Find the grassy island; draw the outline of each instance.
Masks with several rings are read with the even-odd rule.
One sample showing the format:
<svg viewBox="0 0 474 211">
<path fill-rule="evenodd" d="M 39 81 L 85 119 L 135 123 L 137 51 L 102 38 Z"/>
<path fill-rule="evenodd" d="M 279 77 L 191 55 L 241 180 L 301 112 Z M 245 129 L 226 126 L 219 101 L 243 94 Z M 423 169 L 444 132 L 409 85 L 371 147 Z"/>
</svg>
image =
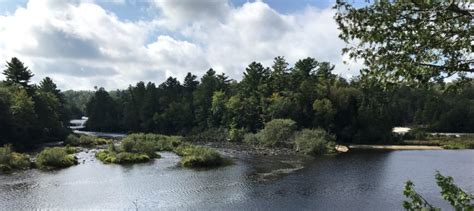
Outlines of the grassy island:
<svg viewBox="0 0 474 211">
<path fill-rule="evenodd" d="M 68 135 L 64 143 L 67 145 L 71 146 L 75 146 L 75 147 L 79 146 L 84 147 L 92 147 L 96 146 L 101 145 L 111 144 L 113 142 L 110 140 L 106 140 L 108 139 L 101 138 L 85 135 L 79 135 L 72 134 Z"/>
<path fill-rule="evenodd" d="M 182 144 L 174 150 L 175 153 L 182 157 L 181 162 L 180 160 L 180 165 L 184 167 L 213 167 L 222 165 L 224 162 L 224 160 L 216 150 L 210 148 L 199 146 L 192 145 L 188 144 Z"/>
<path fill-rule="evenodd" d="M 56 169 L 69 167 L 78 164 L 77 158 L 72 154 L 75 153 L 75 150 L 71 148 L 63 147 L 54 147 L 52 148 L 46 148 L 40 152 L 36 159 L 36 164 L 38 168 L 43 169 Z"/>
<path fill-rule="evenodd" d="M 32 164 L 28 155 L 26 154 L 21 153 L 13 152 L 10 145 L 5 145 L 4 147 L 0 147 L 0 172 L 9 172 L 13 170 L 19 170 L 31 168 Z"/>
<path fill-rule="evenodd" d="M 155 158 L 160 158 L 161 156 L 156 152 L 165 151 L 170 151 L 175 153 L 182 157 L 180 165 L 184 167 L 213 167 L 221 165 L 223 163 L 223 159 L 218 152 L 212 149 L 204 147 L 186 144 L 181 141 L 181 137 L 175 136 L 168 136 L 156 134 L 150 134 L 138 133 L 136 134 L 130 134 L 123 139 L 119 146 L 109 145 L 109 149 L 100 151 L 96 153 L 96 157 L 104 163 L 115 163 L 119 164 L 132 163 L 138 163 L 147 162 Z"/>
</svg>

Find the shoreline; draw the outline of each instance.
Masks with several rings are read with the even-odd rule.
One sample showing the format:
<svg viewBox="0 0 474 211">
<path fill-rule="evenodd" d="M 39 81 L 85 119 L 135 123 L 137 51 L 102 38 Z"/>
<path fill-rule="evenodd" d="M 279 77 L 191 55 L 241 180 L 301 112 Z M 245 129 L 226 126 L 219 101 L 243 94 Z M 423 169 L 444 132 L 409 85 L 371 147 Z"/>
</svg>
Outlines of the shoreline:
<svg viewBox="0 0 474 211">
<path fill-rule="evenodd" d="M 401 150 L 445 150 L 443 147 L 439 146 L 419 145 L 348 145 L 348 148 L 352 150 Z"/>
</svg>

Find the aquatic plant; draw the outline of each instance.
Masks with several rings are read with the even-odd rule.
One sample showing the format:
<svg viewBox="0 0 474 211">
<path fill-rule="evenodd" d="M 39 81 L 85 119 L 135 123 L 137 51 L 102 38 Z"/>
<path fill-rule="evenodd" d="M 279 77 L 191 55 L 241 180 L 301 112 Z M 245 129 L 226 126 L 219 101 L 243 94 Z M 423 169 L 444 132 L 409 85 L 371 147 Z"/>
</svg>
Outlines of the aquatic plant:
<svg viewBox="0 0 474 211">
<path fill-rule="evenodd" d="M 36 159 L 36 163 L 39 168 L 42 169 L 46 169 L 63 168 L 78 164 L 77 158 L 73 155 L 68 153 L 68 149 L 67 151 L 66 148 L 60 147 L 54 147 L 52 148 L 46 148 L 40 152 Z"/>
<path fill-rule="evenodd" d="M 100 160 L 105 163 L 115 163 L 119 164 L 134 163 L 141 163 L 150 161 L 151 158 L 146 154 L 142 153 L 119 152 L 116 152 L 108 150 L 104 150 L 97 152 L 95 156 Z M 154 157 L 157 158 L 161 156 L 158 154 Z"/>
<path fill-rule="evenodd" d="M 71 134 L 66 138 L 65 143 L 66 144 L 72 146 L 93 147 L 91 146 L 103 145 L 111 143 L 113 141 L 105 139 L 91 136 L 85 135 L 80 135 L 80 136 L 73 134 Z"/>
<path fill-rule="evenodd" d="M 192 145 L 182 145 L 177 147 L 174 152 L 182 157 L 180 163 L 181 166 L 186 167 L 213 167 L 218 166 L 223 164 L 223 159 L 217 151 L 213 149 L 205 147 Z"/>
<path fill-rule="evenodd" d="M 31 162 L 29 156 L 26 154 L 21 153 L 13 152 L 11 148 L 11 145 L 5 145 L 4 147 L 0 147 L 0 172 L 6 172 L 10 171 L 14 169 L 26 169 L 31 167 Z"/>
</svg>

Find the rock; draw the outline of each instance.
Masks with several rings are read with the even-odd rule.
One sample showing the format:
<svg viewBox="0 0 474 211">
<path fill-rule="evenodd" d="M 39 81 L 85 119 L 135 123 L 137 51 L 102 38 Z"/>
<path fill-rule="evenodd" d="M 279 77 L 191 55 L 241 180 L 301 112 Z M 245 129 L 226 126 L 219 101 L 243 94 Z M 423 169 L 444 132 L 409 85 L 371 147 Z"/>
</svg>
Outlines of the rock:
<svg viewBox="0 0 474 211">
<path fill-rule="evenodd" d="M 349 148 L 347 146 L 341 145 L 336 145 L 335 148 L 336 151 L 341 152 L 345 152 L 349 151 Z"/>
</svg>

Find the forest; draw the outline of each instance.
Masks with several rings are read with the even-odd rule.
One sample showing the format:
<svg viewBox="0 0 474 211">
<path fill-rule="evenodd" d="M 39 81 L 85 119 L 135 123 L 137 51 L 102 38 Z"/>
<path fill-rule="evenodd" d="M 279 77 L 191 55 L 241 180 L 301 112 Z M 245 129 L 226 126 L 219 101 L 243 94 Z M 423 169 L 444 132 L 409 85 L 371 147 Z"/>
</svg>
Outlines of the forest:
<svg viewBox="0 0 474 211">
<path fill-rule="evenodd" d="M 473 83 L 465 83 L 461 86 L 454 82 L 440 83 L 417 87 L 402 85 L 395 87 L 385 88 L 374 83 L 368 78 L 359 76 L 348 80 L 333 73 L 334 66 L 327 62 L 321 62 L 309 57 L 298 61 L 291 67 L 283 57 L 275 57 L 272 67 L 264 67 L 261 63 L 253 62 L 244 70 L 242 81 L 236 81 L 210 68 L 201 79 L 189 72 L 182 82 L 172 76 L 158 86 L 151 82 L 139 82 L 125 90 L 106 91 L 103 87 L 92 91 L 71 91 L 61 92 L 49 77 L 44 78 L 38 85 L 29 83 L 33 73 L 16 57 L 7 62 L 4 72 L 6 79 L 0 85 L 0 142 L 29 147 L 36 144 L 63 140 L 70 131 L 67 128 L 69 119 L 88 115 L 87 130 L 114 132 L 146 132 L 163 134 L 188 136 L 199 135 L 202 139 L 218 141 L 228 140 L 241 141 L 246 133 L 255 132 L 263 128 L 264 124 L 274 119 L 290 119 L 296 122 L 298 128 L 320 128 L 335 136 L 338 143 L 390 143 L 394 141 L 392 130 L 393 126 L 415 126 L 427 131 L 442 132 L 474 132 L 474 90 Z"/>
<path fill-rule="evenodd" d="M 223 139 L 240 140 L 245 133 L 257 131 L 273 119 L 290 119 L 295 121 L 298 128 L 321 128 L 336 136 L 338 142 L 355 143 L 389 143 L 393 141 L 392 130 L 393 126 L 416 126 L 428 131 L 445 132 L 474 132 L 474 88 L 472 83 L 465 83 L 460 87 L 452 83 L 438 83 L 422 87 L 400 86 L 388 89 L 382 87 L 363 77 L 358 77 L 348 80 L 333 73 L 334 65 L 309 58 L 298 60 L 292 68 L 283 57 L 275 57 L 272 67 L 264 67 L 261 63 L 253 62 L 244 70 L 242 81 L 237 81 L 229 78 L 224 74 L 218 74 L 210 68 L 199 81 L 191 72 L 187 74 L 182 83 L 176 78 L 171 77 L 159 85 L 152 82 L 139 82 L 134 86 L 130 85 L 128 89 L 107 92 L 104 88 L 97 89 L 86 105 L 84 112 L 89 118 L 87 129 L 95 131 L 133 132 L 150 132 L 171 135 L 189 135 L 204 134 L 205 140 Z"/>
</svg>

